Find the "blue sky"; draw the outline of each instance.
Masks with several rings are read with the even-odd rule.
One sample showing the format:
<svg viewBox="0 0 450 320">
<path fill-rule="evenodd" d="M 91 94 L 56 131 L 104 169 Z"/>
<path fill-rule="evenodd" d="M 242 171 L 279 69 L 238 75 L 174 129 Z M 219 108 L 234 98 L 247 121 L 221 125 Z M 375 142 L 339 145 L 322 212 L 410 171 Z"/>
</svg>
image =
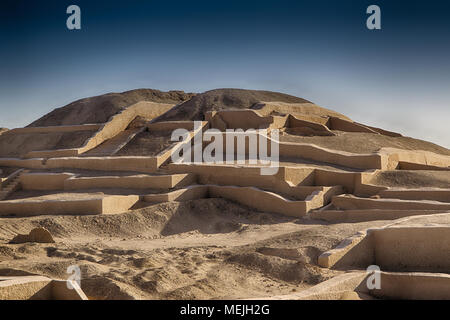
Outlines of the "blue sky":
<svg viewBox="0 0 450 320">
<path fill-rule="evenodd" d="M 363 0 L 273 1 L 133 1 L 2 1 L 0 15 L 0 127 L 18 127 L 26 125 L 53 109 L 83 97 L 138 88 L 173 89 L 196 92 L 226 87 L 272 90 L 296 95 L 345 114 L 355 120 L 450 147 L 449 109 L 450 93 L 450 21 L 448 17 L 450 6 L 446 1 L 367 1 Z M 81 7 L 82 30 L 70 31 L 66 28 L 66 7 L 75 3 Z M 382 30 L 371 31 L 366 28 L 366 8 L 373 3 L 381 6 Z"/>
</svg>

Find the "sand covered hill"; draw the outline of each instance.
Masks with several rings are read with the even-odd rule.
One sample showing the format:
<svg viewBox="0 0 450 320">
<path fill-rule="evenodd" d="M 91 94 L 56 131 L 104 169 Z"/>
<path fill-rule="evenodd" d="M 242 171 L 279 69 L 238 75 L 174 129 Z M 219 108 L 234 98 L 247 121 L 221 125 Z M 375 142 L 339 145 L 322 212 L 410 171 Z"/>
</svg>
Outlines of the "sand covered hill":
<svg viewBox="0 0 450 320">
<path fill-rule="evenodd" d="M 199 94 L 191 99 L 181 104 L 159 118 L 158 121 L 189 120 L 203 120 L 205 112 L 210 111 L 215 111 L 231 109 L 237 109 L 250 108 L 256 103 L 262 101 L 277 101 L 289 103 L 310 103 L 306 100 L 298 97 L 276 92 L 255 90 L 233 89 L 216 89 Z"/>
<path fill-rule="evenodd" d="M 78 100 L 60 108 L 56 109 L 30 124 L 27 128 L 69 125 L 104 124 L 112 117 L 141 101 L 157 102 L 175 106 L 152 121 L 159 122 L 178 120 L 205 120 L 205 114 L 209 111 L 214 111 L 252 109 L 264 116 L 276 116 L 288 114 L 304 116 L 326 122 L 331 117 L 353 122 L 349 117 L 338 112 L 318 106 L 305 99 L 277 92 L 239 89 L 217 89 L 196 94 L 179 91 L 171 91 L 165 92 L 152 89 L 139 89 L 118 93 L 110 93 L 98 96 Z M 280 139 L 282 142 L 311 143 L 321 147 L 356 153 L 374 153 L 383 147 L 391 147 L 409 150 L 424 150 L 446 155 L 450 154 L 449 150 L 433 143 L 399 135 L 393 136 L 361 132 L 344 132 L 331 128 L 334 136 L 325 136 L 305 134 L 294 134 L 290 131 L 283 132 Z M 82 147 L 95 133 L 97 129 L 87 131 L 83 128 L 76 132 L 25 132 L 10 134 L 1 134 L 0 141 L 0 157 L 23 157 L 33 151 L 66 149 Z M 141 132 L 117 155 L 152 155 L 156 154 L 168 146 L 167 139 L 160 139 L 161 135 Z M 138 116 L 141 126 L 150 119 L 144 119 Z M 119 136 L 116 140 L 128 137 L 126 132 Z M 85 155 L 98 154 L 97 150 L 93 150 Z M 105 141 L 106 144 L 114 145 L 115 141 Z M 157 106 L 149 104 L 147 108 L 153 108 Z M 103 150 L 106 145 L 102 144 L 99 148 Z"/>
<path fill-rule="evenodd" d="M 141 89 L 120 93 L 112 93 L 80 100 L 51 112 L 27 127 L 9 130 L 0 135 L 0 284 L 7 277 L 35 275 L 64 280 L 69 266 L 78 266 L 81 273 L 81 288 L 89 299 L 298 299 L 306 296 L 313 299 L 369 299 L 450 298 L 444 286 L 431 284 L 418 272 L 428 272 L 428 277 L 450 283 L 450 260 L 446 254 L 450 249 L 450 150 L 429 142 L 403 136 L 399 133 L 355 122 L 349 116 L 316 105 L 304 99 L 276 92 L 235 89 L 219 89 L 197 94 Z M 226 137 L 228 129 L 264 128 L 280 136 L 278 171 L 273 175 L 262 175 L 260 169 L 267 164 L 245 162 L 209 163 L 181 163 L 170 158 L 178 144 L 170 139 L 174 129 L 183 128 L 194 133 L 194 120 L 201 120 L 205 128 L 219 129 Z M 366 277 L 366 267 L 378 263 L 382 271 L 389 271 L 391 292 L 363 291 L 358 282 L 344 280 L 357 272 L 360 282 Z M 21 287 L 0 285 L 0 300 L 9 291 L 22 294 Z M 39 238 L 38 233 L 47 235 L 46 242 Z"/>
<path fill-rule="evenodd" d="M 182 91 L 171 91 L 165 92 L 153 89 L 138 89 L 119 93 L 110 93 L 93 97 L 86 98 L 75 101 L 63 107 L 56 109 L 30 124 L 29 127 L 55 126 L 64 125 L 72 125 L 96 123 L 106 123 L 110 117 L 128 106 L 141 101 L 149 101 L 161 103 L 165 103 L 178 104 L 191 98 L 196 94 L 190 93 L 186 93 Z"/>
</svg>

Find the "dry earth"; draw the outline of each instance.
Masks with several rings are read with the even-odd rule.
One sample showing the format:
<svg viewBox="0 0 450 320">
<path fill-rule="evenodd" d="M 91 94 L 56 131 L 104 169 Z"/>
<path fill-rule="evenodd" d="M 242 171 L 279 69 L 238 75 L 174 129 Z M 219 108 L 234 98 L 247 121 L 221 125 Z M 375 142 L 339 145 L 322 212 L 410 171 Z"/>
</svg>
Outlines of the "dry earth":
<svg viewBox="0 0 450 320">
<path fill-rule="evenodd" d="M 0 218 L 0 276 L 34 274 L 45 275 L 54 278 L 67 278 L 66 268 L 71 265 L 79 265 L 82 272 L 81 287 L 91 299 L 229 299 L 286 294 L 302 290 L 327 279 L 340 272 L 317 267 L 317 258 L 320 253 L 337 245 L 341 240 L 366 227 L 384 225 L 386 221 L 328 225 L 323 222 L 289 218 L 274 214 L 258 212 L 223 199 L 204 199 L 185 202 L 166 203 L 144 207 L 123 214 L 99 216 L 44 216 L 28 218 Z M 23 244 L 7 244 L 18 233 L 27 233 L 35 227 L 45 227 L 53 236 L 57 243 L 51 244 L 27 243 Z"/>
</svg>

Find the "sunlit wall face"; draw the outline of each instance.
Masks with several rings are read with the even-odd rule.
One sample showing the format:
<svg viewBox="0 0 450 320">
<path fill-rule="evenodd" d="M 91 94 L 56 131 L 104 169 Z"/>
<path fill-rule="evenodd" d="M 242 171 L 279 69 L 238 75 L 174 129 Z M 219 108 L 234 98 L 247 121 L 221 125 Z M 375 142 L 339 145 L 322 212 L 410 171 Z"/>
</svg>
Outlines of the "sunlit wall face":
<svg viewBox="0 0 450 320">
<path fill-rule="evenodd" d="M 175 89 L 200 92 L 215 88 L 232 87 L 278 91 L 300 96 L 345 114 L 358 121 L 450 147 L 450 61 L 450 21 L 448 17 L 450 6 L 446 1 L 364 1 L 184 1 L 18 1 L 2 2 L 0 13 L 0 68 L 0 127 L 17 127 L 26 125 L 51 110 L 83 97 L 138 88 Z M 81 8 L 82 29 L 69 31 L 66 27 L 66 8 L 74 2 Z M 382 30 L 366 29 L 367 7 L 375 3 L 381 7 Z"/>
</svg>

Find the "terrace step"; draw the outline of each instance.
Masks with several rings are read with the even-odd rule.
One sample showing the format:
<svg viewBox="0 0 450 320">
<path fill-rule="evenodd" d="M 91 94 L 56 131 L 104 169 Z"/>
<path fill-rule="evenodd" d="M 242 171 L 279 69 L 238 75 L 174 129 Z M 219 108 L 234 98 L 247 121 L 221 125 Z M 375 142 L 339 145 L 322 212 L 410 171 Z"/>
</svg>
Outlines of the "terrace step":
<svg viewBox="0 0 450 320">
<path fill-rule="evenodd" d="M 326 209 L 324 210 L 314 210 L 309 213 L 309 218 L 313 219 L 324 220 L 333 223 L 349 223 L 370 221 L 383 220 L 393 220 L 405 217 L 419 215 L 430 215 L 448 212 L 448 210 L 397 210 L 385 209 L 387 210 L 379 209 L 365 209 L 343 210 L 330 210 Z"/>
<path fill-rule="evenodd" d="M 83 215 L 114 214 L 128 211 L 133 205 L 139 201 L 140 195 L 95 195 L 83 196 L 79 193 L 76 198 L 72 195 L 68 198 L 32 198 L 16 200 L 0 201 L 0 216 L 15 216 L 22 217 L 42 215 Z"/>
<path fill-rule="evenodd" d="M 74 177 L 64 181 L 64 190 L 79 190 L 93 188 L 112 188 L 147 189 L 169 189 L 177 187 L 183 187 L 195 183 L 196 179 L 196 174 L 187 173 L 185 174 L 157 175 L 147 175 L 115 176 L 80 177 Z"/>
<path fill-rule="evenodd" d="M 88 176 L 78 176 L 72 173 L 62 173 L 40 172 L 22 175 L 21 183 L 24 190 L 55 190 L 76 190 L 99 189 L 109 189 L 113 188 L 120 189 L 170 189 L 178 187 L 183 187 L 192 184 L 196 182 L 196 175 L 191 173 L 180 174 L 158 175 L 139 174 L 125 175 L 110 175 Z"/>
<path fill-rule="evenodd" d="M 333 196 L 331 203 L 336 209 L 341 210 L 370 209 L 397 210 L 450 210 L 450 203 L 427 200 L 408 200 L 392 199 L 382 198 L 378 199 L 374 198 L 362 198 L 346 195 Z"/>
<path fill-rule="evenodd" d="M 392 198 L 404 200 L 428 200 L 444 202 L 450 202 L 450 189 L 436 188 L 407 189 L 399 189 L 389 188 L 391 189 L 380 191 L 378 195 L 382 198 Z"/>
<path fill-rule="evenodd" d="M 291 200 L 286 198 L 279 194 L 254 187 L 245 187 L 229 185 L 211 185 L 195 185 L 167 193 L 159 194 L 150 194 L 143 197 L 143 201 L 154 203 L 158 203 L 172 201 L 184 201 L 203 198 L 223 198 L 234 201 L 246 206 L 265 212 L 272 212 L 295 217 L 302 217 L 309 211 L 323 206 L 328 197 L 327 193 L 332 192 L 338 192 L 342 188 L 329 187 L 328 189 L 314 192 L 304 200 Z"/>
</svg>

